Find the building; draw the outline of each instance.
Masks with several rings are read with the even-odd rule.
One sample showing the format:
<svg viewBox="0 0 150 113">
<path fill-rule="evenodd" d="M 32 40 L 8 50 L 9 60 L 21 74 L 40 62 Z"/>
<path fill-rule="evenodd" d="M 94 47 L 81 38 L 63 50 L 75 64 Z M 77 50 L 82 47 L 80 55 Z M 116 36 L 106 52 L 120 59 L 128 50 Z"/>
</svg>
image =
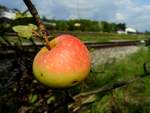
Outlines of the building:
<svg viewBox="0 0 150 113">
<path fill-rule="evenodd" d="M 1 13 L 0 18 L 5 18 L 13 20 L 16 18 L 16 12 L 12 11 L 13 10 L 10 10 L 2 12 L 2 15 Z"/>
<path fill-rule="evenodd" d="M 138 31 L 133 28 L 127 27 L 125 30 L 125 34 L 136 34 L 137 32 Z"/>
<path fill-rule="evenodd" d="M 82 25 L 79 23 L 75 23 L 74 26 L 76 27 L 80 27 Z"/>
<path fill-rule="evenodd" d="M 118 30 L 117 33 L 120 34 L 137 34 L 137 30 L 133 29 L 135 28 L 128 27 L 124 30 Z"/>
</svg>

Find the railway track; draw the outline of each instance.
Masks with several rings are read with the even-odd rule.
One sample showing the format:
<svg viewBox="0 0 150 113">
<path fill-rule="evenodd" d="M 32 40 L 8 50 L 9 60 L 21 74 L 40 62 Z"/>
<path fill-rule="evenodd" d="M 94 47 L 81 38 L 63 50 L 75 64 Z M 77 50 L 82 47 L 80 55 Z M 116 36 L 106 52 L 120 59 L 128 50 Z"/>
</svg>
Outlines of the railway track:
<svg viewBox="0 0 150 113">
<path fill-rule="evenodd" d="M 35 42 L 34 44 L 31 42 L 25 42 L 19 45 L 15 45 L 14 43 L 7 44 L 3 45 L 5 44 L 0 44 L 0 55 L 14 54 L 16 50 L 22 50 L 24 52 L 35 52 L 35 49 L 38 49 L 44 46 L 45 45 L 41 42 Z M 120 41 L 104 42 L 84 42 L 87 47 L 90 48 L 98 49 L 103 48 L 121 47 L 122 46 L 137 46 L 142 44 L 145 45 L 149 45 L 149 43 L 150 41 L 147 41 L 143 40 L 141 41 Z"/>
<path fill-rule="evenodd" d="M 141 41 L 115 41 L 111 42 L 98 42 L 100 43 L 94 42 L 86 42 L 84 43 L 88 46 L 86 47 L 93 48 L 109 48 L 114 47 L 125 46 L 129 46 L 140 45 L 141 43 Z"/>
</svg>

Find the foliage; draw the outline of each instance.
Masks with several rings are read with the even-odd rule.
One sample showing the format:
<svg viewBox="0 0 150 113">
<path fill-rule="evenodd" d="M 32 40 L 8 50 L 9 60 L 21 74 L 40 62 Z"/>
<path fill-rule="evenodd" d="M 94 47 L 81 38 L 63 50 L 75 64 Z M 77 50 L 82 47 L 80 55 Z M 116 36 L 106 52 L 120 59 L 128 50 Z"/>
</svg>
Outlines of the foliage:
<svg viewBox="0 0 150 113">
<path fill-rule="evenodd" d="M 124 23 L 110 23 L 106 21 L 98 21 L 85 19 L 81 19 L 67 20 L 50 20 L 43 18 L 43 19 L 45 23 L 47 28 L 49 28 L 49 30 L 53 30 L 66 31 L 66 30 L 69 31 L 80 31 L 85 32 L 83 31 L 99 32 L 116 32 L 118 30 L 125 30 L 126 26 Z M 53 24 L 51 23 L 55 23 L 56 25 L 57 26 L 53 26 Z"/>
<path fill-rule="evenodd" d="M 34 19 L 31 17 L 23 17 L 25 18 L 20 18 L 16 19 L 11 22 L 11 26 L 22 25 L 34 24 L 35 25 Z"/>
<path fill-rule="evenodd" d="M 2 13 L 3 12 L 8 10 L 8 8 L 2 5 L 0 5 L 0 16 Z"/>
<path fill-rule="evenodd" d="M 105 21 L 100 21 L 84 19 L 67 20 L 63 20 L 47 19 L 43 18 L 43 21 L 47 29 L 53 31 L 51 30 L 58 31 L 74 31 L 91 32 L 106 32 L 113 33 L 117 31 L 118 30 L 125 30 L 126 26 L 125 23 L 112 23 Z M 19 12 L 17 14 L 17 18 L 14 20 L 13 21 L 11 25 L 13 26 L 18 25 L 26 25 L 30 23 L 35 24 L 34 20 L 33 19 L 29 14 L 23 14 Z"/>
<path fill-rule="evenodd" d="M 16 14 L 16 19 L 23 18 L 31 18 L 33 16 L 28 12 L 26 11 L 22 13 L 18 11 Z"/>
<path fill-rule="evenodd" d="M 34 31 L 38 29 L 37 28 L 35 25 L 31 24 L 27 25 L 22 25 L 14 26 L 12 29 L 16 32 L 17 32 L 19 37 L 27 38 L 28 39 L 32 37 L 33 35 L 32 36 L 33 32 L 34 29 Z"/>
</svg>

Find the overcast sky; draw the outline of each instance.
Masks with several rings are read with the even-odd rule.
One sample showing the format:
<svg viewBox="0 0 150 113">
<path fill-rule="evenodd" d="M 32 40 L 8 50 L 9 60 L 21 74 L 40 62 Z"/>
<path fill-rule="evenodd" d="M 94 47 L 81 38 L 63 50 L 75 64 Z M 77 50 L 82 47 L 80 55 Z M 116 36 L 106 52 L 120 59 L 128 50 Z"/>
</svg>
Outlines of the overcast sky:
<svg viewBox="0 0 150 113">
<path fill-rule="evenodd" d="M 32 0 L 33 2 L 36 6 L 41 16 L 46 16 L 47 18 L 64 19 L 81 18 L 88 19 L 103 20 L 111 22 L 122 22 L 126 23 L 127 26 L 130 27 L 134 28 L 140 31 L 150 30 L 150 0 Z M 16 8 L 23 11 L 27 9 L 23 2 L 23 0 L 0 0 L 0 4 L 7 6 L 9 8 Z"/>
</svg>

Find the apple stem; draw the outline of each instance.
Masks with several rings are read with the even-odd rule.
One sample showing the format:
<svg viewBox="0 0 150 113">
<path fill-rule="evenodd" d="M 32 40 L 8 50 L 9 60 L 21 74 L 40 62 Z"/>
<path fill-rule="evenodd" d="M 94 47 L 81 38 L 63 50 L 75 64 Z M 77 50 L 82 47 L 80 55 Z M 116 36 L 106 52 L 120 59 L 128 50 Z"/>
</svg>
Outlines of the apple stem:
<svg viewBox="0 0 150 113">
<path fill-rule="evenodd" d="M 31 1 L 32 0 L 23 0 L 29 10 L 33 17 L 40 31 L 43 35 L 43 37 L 46 43 L 46 47 L 50 50 L 50 47 L 48 37 L 48 33 L 47 33 L 44 25 L 40 18 L 40 17 L 37 10 Z"/>
</svg>

